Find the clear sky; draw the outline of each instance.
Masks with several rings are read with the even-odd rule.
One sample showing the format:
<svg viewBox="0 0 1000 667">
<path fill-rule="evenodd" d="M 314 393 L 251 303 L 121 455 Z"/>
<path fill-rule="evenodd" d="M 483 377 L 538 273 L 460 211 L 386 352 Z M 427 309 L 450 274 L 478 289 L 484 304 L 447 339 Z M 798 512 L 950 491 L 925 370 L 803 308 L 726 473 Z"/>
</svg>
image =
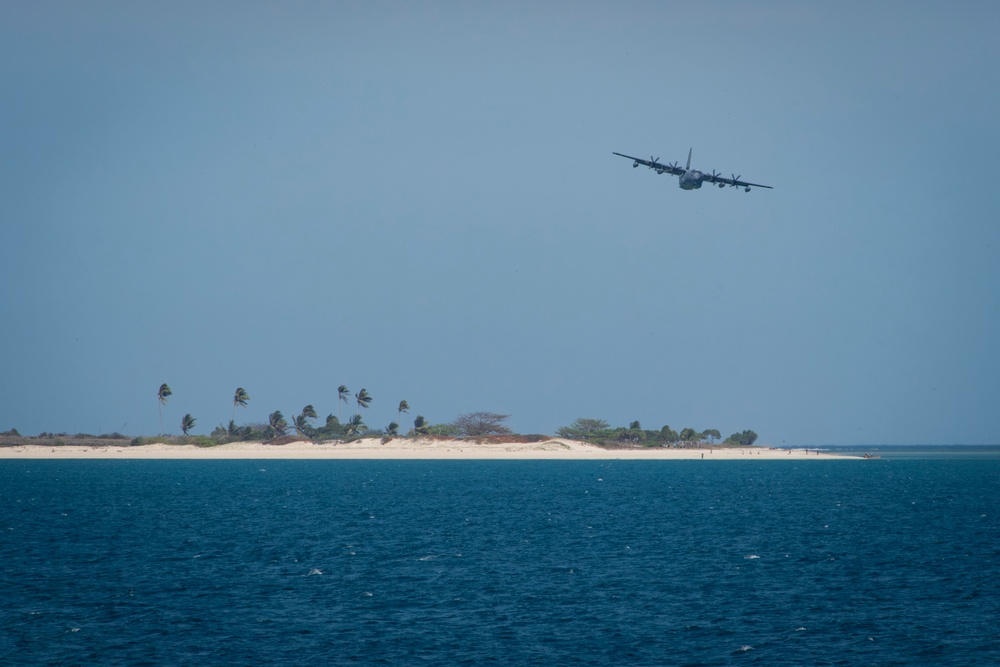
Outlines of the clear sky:
<svg viewBox="0 0 1000 667">
<path fill-rule="evenodd" d="M 169 2 L 6 2 L 0 9 L 0 430 L 158 433 L 157 388 L 166 381 L 175 392 L 163 411 L 169 433 L 191 412 L 201 434 L 230 419 L 235 387 L 245 387 L 252 400 L 236 421 L 262 421 L 277 408 L 290 417 L 311 403 L 322 416 L 337 412 L 336 387 L 367 388 L 375 400 L 363 416 L 375 428 L 394 420 L 401 398 L 434 424 L 477 409 L 507 413 L 516 432 L 548 434 L 582 416 L 648 428 L 754 430 L 767 445 L 1000 442 L 1000 4 L 975 2 Z M 683 162 L 693 146 L 695 167 L 774 186 L 775 190 L 679 190 L 676 178 L 633 167 L 611 151 Z"/>
</svg>

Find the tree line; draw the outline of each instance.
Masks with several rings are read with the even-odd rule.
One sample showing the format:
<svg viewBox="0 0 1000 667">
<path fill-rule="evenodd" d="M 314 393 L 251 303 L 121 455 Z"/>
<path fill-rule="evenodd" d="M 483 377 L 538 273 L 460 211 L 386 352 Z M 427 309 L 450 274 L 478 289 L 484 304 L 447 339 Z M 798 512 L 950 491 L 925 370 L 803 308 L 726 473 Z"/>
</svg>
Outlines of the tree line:
<svg viewBox="0 0 1000 667">
<path fill-rule="evenodd" d="M 568 426 L 561 427 L 556 431 L 559 437 L 593 442 L 597 444 L 627 444 L 653 447 L 657 446 L 678 447 L 705 444 L 715 444 L 721 440 L 721 433 L 716 429 L 709 429 L 698 431 L 692 428 L 683 428 L 679 433 L 666 424 L 660 430 L 647 430 L 642 428 L 639 421 L 634 421 L 627 427 L 612 427 L 605 421 L 600 419 L 580 418 Z M 752 446 L 758 436 L 751 429 L 729 435 L 722 444 Z"/>
<path fill-rule="evenodd" d="M 207 445 L 238 441 L 268 441 L 293 435 L 316 442 L 335 440 L 348 440 L 364 437 L 438 436 L 471 437 L 487 435 L 503 435 L 513 433 L 505 424 L 510 415 L 488 412 L 475 412 L 460 415 L 451 423 L 430 424 L 423 415 L 417 415 L 411 428 L 401 433 L 402 414 L 410 412 L 408 400 L 401 400 L 397 407 L 397 421 L 392 421 L 383 428 L 371 428 L 365 422 L 362 413 L 369 408 L 374 399 L 365 387 L 353 394 L 346 385 L 340 385 L 337 390 L 338 414 L 328 414 L 322 424 L 318 423 L 319 415 L 312 404 L 304 406 L 300 412 L 289 419 L 279 410 L 270 413 L 267 422 L 238 424 L 235 419 L 237 408 L 246 408 L 251 398 L 244 388 L 238 387 L 234 393 L 232 414 L 228 425 L 218 425 L 208 437 L 197 436 L 199 444 Z M 173 393 L 168 384 L 162 383 L 157 393 L 161 430 L 163 436 L 163 407 Z M 180 427 L 185 437 L 197 425 L 197 419 L 188 413 L 182 417 Z M 341 422 L 341 405 L 349 405 L 353 402 L 359 410 Z M 137 438 L 132 442 L 139 444 L 149 438 Z"/>
<path fill-rule="evenodd" d="M 235 419 L 238 408 L 247 408 L 251 398 L 245 388 L 237 387 L 232 399 L 232 413 L 228 425 L 219 425 L 207 436 L 189 436 L 198 421 L 189 412 L 183 416 L 180 425 L 185 438 L 171 438 L 176 442 L 186 442 L 207 446 L 237 441 L 269 441 L 293 435 L 316 442 L 374 437 L 386 438 L 424 436 L 473 437 L 514 434 L 506 424 L 510 415 L 486 411 L 461 414 L 451 422 L 432 424 L 419 414 L 404 434 L 401 430 L 402 415 L 410 411 L 409 401 L 401 400 L 397 407 L 397 421 L 392 421 L 383 428 L 369 428 L 361 414 L 369 408 L 374 399 L 365 387 L 353 394 L 346 385 L 339 385 L 337 392 L 338 415 L 328 414 L 322 424 L 318 423 L 319 415 L 312 404 L 307 405 L 289 420 L 279 409 L 269 413 L 267 422 L 237 424 Z M 666 425 L 657 430 L 643 429 L 639 421 L 634 421 L 627 427 L 612 427 L 603 419 L 579 418 L 569 425 L 558 428 L 556 433 L 559 437 L 613 446 L 686 447 L 720 443 L 733 446 L 752 446 L 759 437 L 752 429 L 734 433 L 723 440 L 718 429 L 697 430 L 683 427 L 679 432 Z M 163 436 L 163 408 L 174 393 L 165 382 L 157 392 L 161 430 Z M 353 402 L 359 410 L 341 422 L 341 407 Z M 136 437 L 131 444 L 144 444 L 157 440 L 149 437 Z M 86 436 L 101 438 L 126 438 L 119 433 L 104 436 Z M 19 436 L 15 428 L 0 435 Z"/>
<path fill-rule="evenodd" d="M 280 410 L 272 411 L 266 423 L 235 424 L 236 408 L 246 408 L 251 398 L 244 388 L 238 386 L 234 395 L 232 416 L 227 426 L 220 425 L 211 432 L 210 439 L 216 443 L 237 441 L 272 440 L 292 434 L 317 442 L 333 440 L 348 440 L 362 437 L 437 436 L 468 437 L 512 434 L 506 422 L 510 415 L 484 411 L 462 414 L 450 423 L 431 424 L 420 414 L 414 419 L 412 428 L 401 434 L 399 421 L 392 421 L 383 428 L 369 428 L 361 414 L 369 408 L 374 399 L 365 387 L 353 394 L 345 384 L 337 388 L 338 414 L 328 414 L 321 425 L 316 424 L 319 416 L 312 404 L 307 405 L 289 421 Z M 752 429 L 734 433 L 723 440 L 718 429 L 697 430 L 687 427 L 676 431 L 666 424 L 658 430 L 643 429 L 639 421 L 634 421 L 627 427 L 612 427 L 603 419 L 579 418 L 569 425 L 558 428 L 556 434 L 560 437 L 608 445 L 679 447 L 722 443 L 727 445 L 752 446 L 759 437 Z M 173 392 L 165 382 L 159 388 L 158 395 L 162 431 L 162 409 Z M 340 422 L 341 405 L 350 405 L 353 400 L 359 410 L 350 416 L 346 422 Z M 197 421 L 189 412 L 181 419 L 181 429 L 186 437 Z M 397 406 L 398 420 L 411 409 L 408 402 L 402 399 Z"/>
<path fill-rule="evenodd" d="M 220 424 L 207 436 L 191 436 L 198 421 L 191 413 L 184 414 L 179 425 L 184 437 L 171 437 L 173 442 L 210 445 L 236 441 L 270 441 L 284 437 L 295 437 L 316 442 L 374 437 L 386 438 L 424 436 L 469 437 L 513 435 L 513 431 L 505 424 L 511 415 L 485 411 L 461 414 L 451 422 L 431 424 L 423 415 L 417 415 L 410 427 L 405 429 L 399 424 L 411 408 L 407 400 L 401 400 L 397 406 L 397 418 L 382 428 L 371 428 L 362 416 L 375 400 L 365 387 L 353 393 L 345 384 L 337 387 L 337 414 L 330 414 L 320 423 L 319 414 L 312 404 L 305 405 L 298 414 L 287 417 L 279 409 L 270 413 L 266 422 L 236 423 L 237 409 L 248 407 L 251 397 L 244 387 L 237 387 L 232 398 L 232 414 L 227 425 Z M 752 446 L 759 437 L 752 429 L 734 433 L 723 440 L 720 431 L 713 429 L 696 430 L 688 427 L 676 431 L 666 424 L 658 430 L 643 429 L 639 421 L 634 421 L 627 427 L 612 427 L 603 419 L 579 418 L 569 425 L 557 428 L 556 436 L 613 446 L 678 447 L 721 444 L 736 446 Z M 158 411 L 162 437 L 164 433 L 163 411 L 173 393 L 168 384 L 162 383 L 157 391 Z M 341 421 L 342 408 L 353 404 L 358 408 L 346 421 Z M 154 442 L 155 438 L 141 436 L 133 439 L 133 445 Z M 88 437 L 121 439 L 127 436 L 115 433 Z M 18 437 L 17 429 L 11 429 L 0 436 Z M 520 437 L 542 438 L 546 436 L 533 435 Z"/>
</svg>

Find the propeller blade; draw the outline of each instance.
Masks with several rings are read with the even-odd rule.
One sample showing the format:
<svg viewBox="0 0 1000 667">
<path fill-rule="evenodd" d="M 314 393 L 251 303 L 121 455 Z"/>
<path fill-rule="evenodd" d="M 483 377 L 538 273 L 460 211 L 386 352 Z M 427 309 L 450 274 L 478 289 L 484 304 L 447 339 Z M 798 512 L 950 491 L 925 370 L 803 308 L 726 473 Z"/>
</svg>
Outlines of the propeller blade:
<svg viewBox="0 0 1000 667">
<path fill-rule="evenodd" d="M 737 175 L 731 174 L 732 176 L 733 183 L 730 183 L 731 187 L 738 187 L 736 183 L 736 181 L 738 181 L 741 176 L 742 175 Z"/>
</svg>

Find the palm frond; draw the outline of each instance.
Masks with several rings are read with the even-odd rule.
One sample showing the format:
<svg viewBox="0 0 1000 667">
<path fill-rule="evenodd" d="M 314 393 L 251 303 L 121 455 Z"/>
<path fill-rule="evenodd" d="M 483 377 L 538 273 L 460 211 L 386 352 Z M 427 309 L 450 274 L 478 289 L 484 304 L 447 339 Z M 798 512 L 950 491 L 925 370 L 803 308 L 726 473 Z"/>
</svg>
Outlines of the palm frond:
<svg viewBox="0 0 1000 667">
<path fill-rule="evenodd" d="M 247 393 L 244 388 L 241 387 L 236 390 L 234 397 L 234 406 L 246 407 L 250 397 Z"/>
<path fill-rule="evenodd" d="M 360 414 L 354 414 L 350 419 L 345 426 L 345 433 L 348 435 L 355 435 L 367 430 L 367 426 L 364 424 L 363 419 Z"/>
<path fill-rule="evenodd" d="M 368 408 L 370 403 L 372 402 L 372 398 L 369 394 L 366 389 L 362 388 L 355 396 L 358 406 L 364 408 Z"/>
</svg>

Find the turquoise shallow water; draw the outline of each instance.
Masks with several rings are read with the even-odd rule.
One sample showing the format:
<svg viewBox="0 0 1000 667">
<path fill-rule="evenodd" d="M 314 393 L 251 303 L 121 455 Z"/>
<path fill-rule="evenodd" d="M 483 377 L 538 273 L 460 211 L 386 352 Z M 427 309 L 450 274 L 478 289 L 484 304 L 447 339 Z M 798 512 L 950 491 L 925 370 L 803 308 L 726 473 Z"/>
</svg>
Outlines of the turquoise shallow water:
<svg viewBox="0 0 1000 667">
<path fill-rule="evenodd" d="M 1000 460 L 575 462 L 513 461 L 7 461 L 0 463 L 0 654 L 8 665 L 490 664 L 535 665 L 1000 665 Z"/>
</svg>

